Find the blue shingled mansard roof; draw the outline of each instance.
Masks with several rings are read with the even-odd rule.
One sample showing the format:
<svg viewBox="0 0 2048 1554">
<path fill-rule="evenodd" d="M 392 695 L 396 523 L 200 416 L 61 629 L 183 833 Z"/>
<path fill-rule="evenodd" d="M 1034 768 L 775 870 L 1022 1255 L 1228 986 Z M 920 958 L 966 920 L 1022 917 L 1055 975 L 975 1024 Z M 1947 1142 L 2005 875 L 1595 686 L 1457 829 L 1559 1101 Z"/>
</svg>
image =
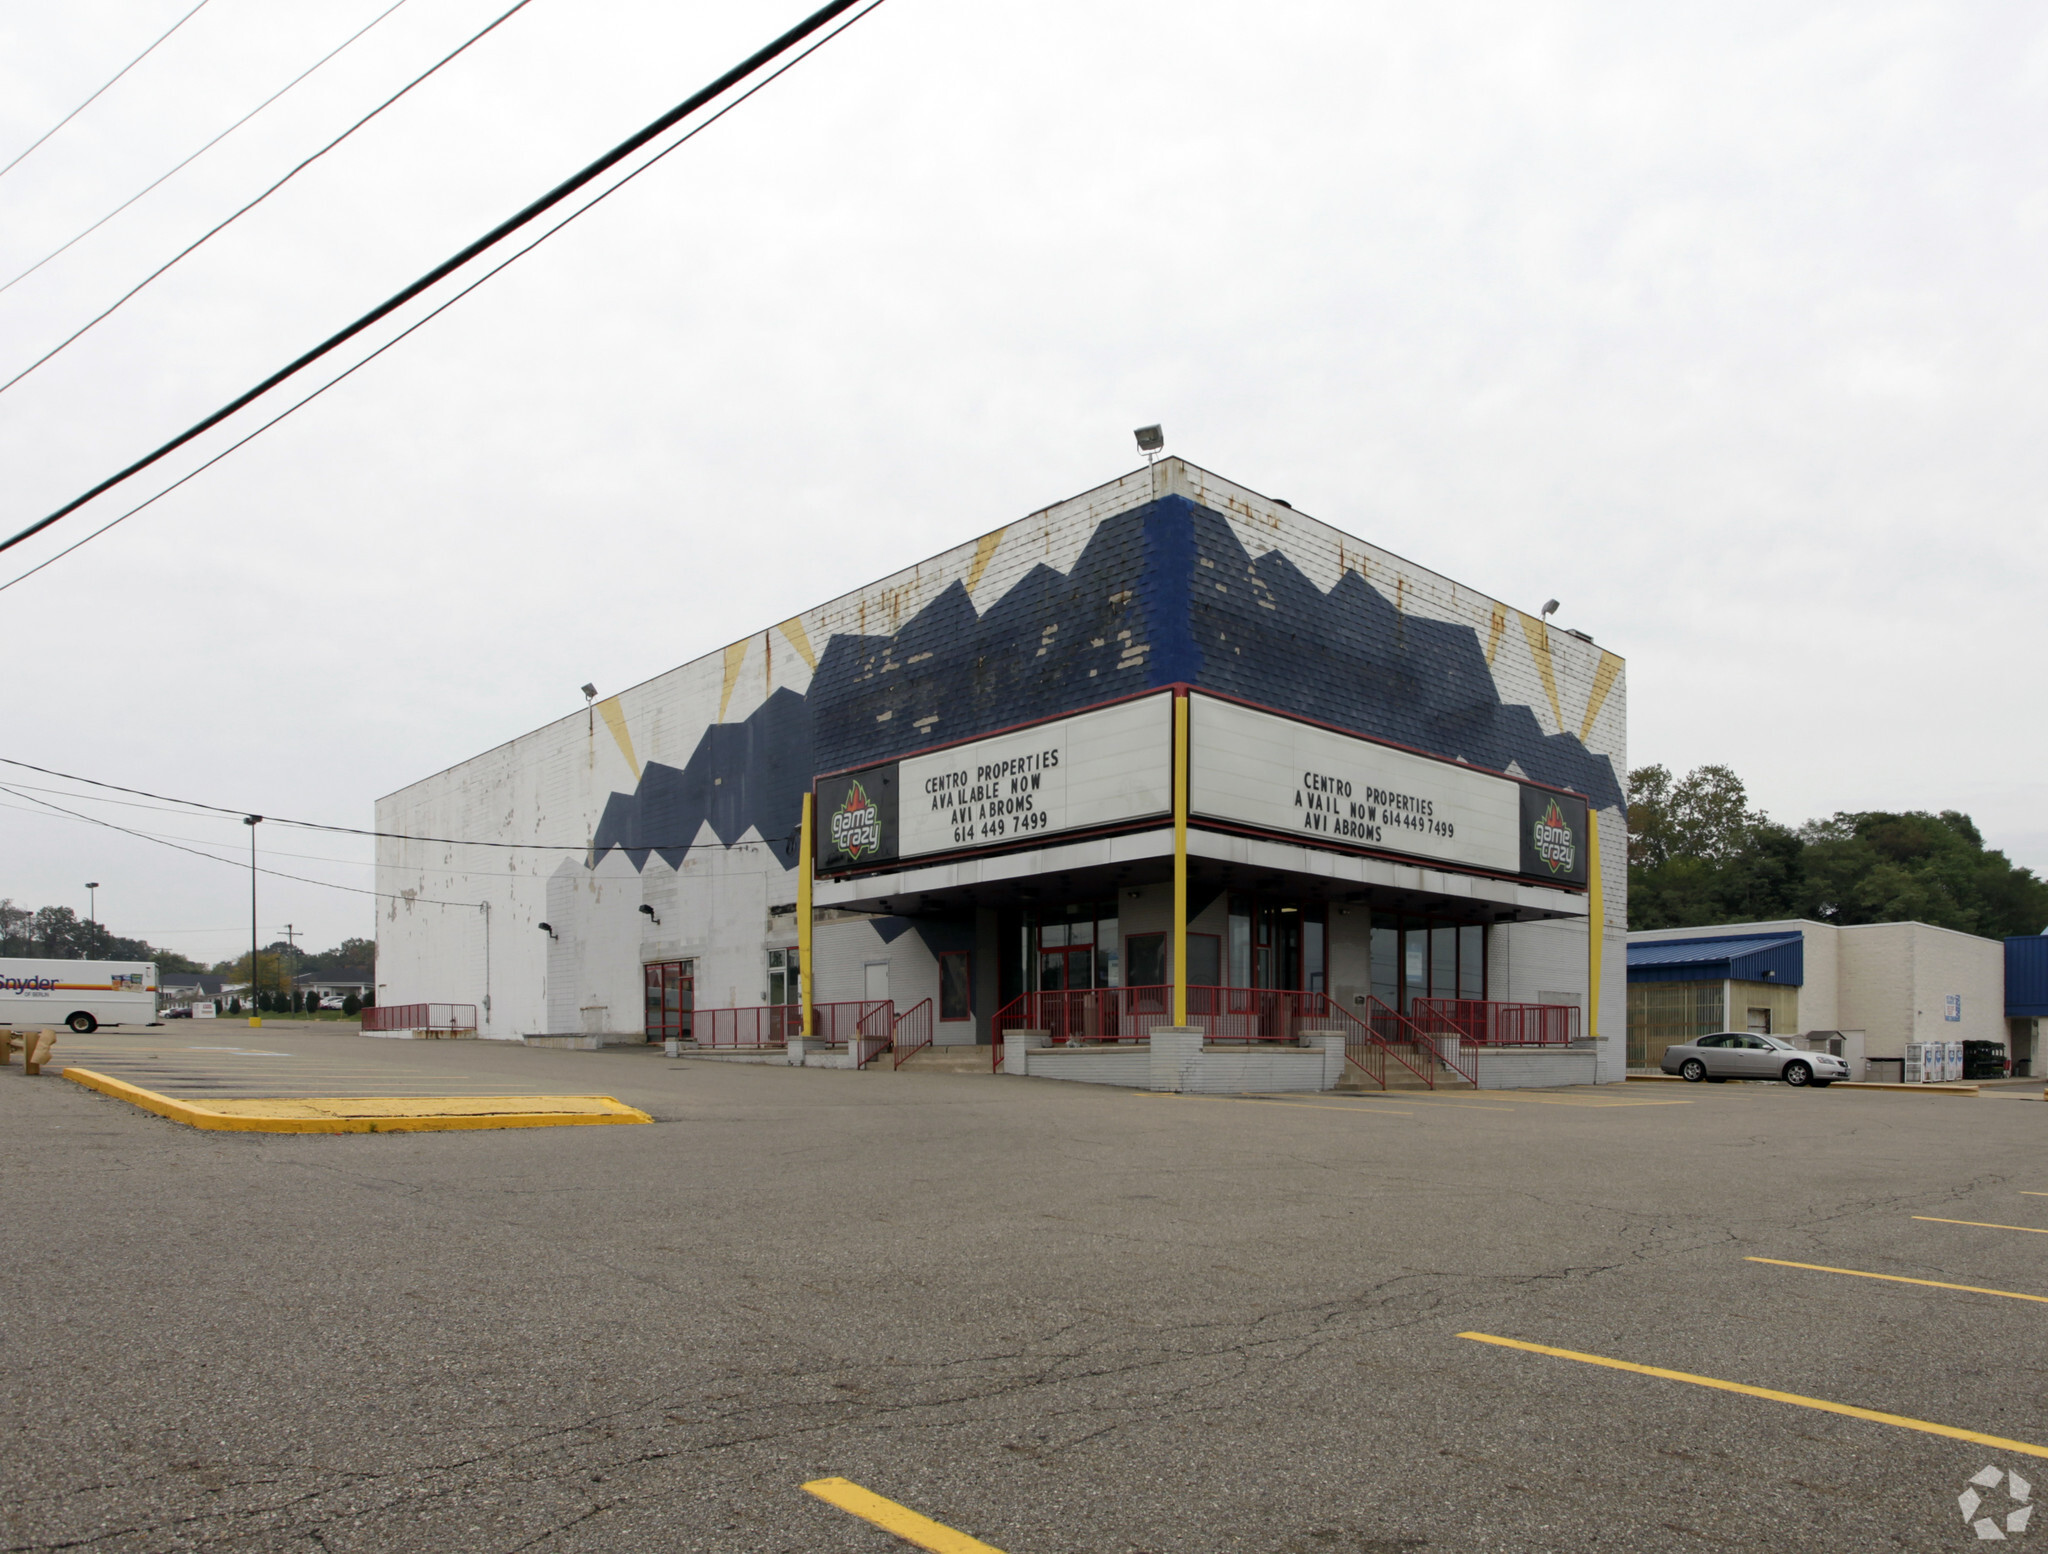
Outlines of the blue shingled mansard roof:
<svg viewBox="0 0 2048 1554">
<path fill-rule="evenodd" d="M 1630 982 L 1671 981 L 1768 981 L 1794 986 L 1803 985 L 1803 934 L 1796 930 L 1748 935 L 1725 935 L 1636 943 L 1628 945 L 1628 973 Z"/>
</svg>

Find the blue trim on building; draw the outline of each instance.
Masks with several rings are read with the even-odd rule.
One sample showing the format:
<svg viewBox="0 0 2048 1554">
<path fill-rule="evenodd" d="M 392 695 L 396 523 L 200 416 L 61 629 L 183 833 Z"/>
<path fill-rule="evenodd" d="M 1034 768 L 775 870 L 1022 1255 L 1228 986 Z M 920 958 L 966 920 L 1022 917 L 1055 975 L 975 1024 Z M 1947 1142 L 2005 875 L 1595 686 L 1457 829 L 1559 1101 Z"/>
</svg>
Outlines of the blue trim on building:
<svg viewBox="0 0 2048 1554">
<path fill-rule="evenodd" d="M 1803 934 L 1797 930 L 1749 935 L 1724 935 L 1629 944 L 1628 949 L 1628 982 L 1756 981 L 1793 986 L 1803 985 Z"/>
<path fill-rule="evenodd" d="M 1531 707 L 1501 701 L 1476 627 L 1417 617 L 1350 568 L 1327 594 L 1278 548 L 1252 556 L 1225 515 L 1172 495 L 1099 521 L 1067 574 L 1036 564 L 982 612 L 958 581 L 886 634 L 835 634 L 823 646 L 807 695 L 781 689 L 743 722 L 709 727 L 684 768 L 649 762 L 634 793 L 612 795 L 596 831 L 593 858 L 621 846 L 639 868 L 655 848 L 675 867 L 705 822 L 724 846 L 754 829 L 790 864 L 800 801 L 814 774 L 847 769 L 1057 716 L 1180 682 L 1490 770 L 1515 769 L 1535 781 L 1583 794 L 1596 809 L 1623 805 L 1619 772 L 1570 733 L 1545 734 Z"/>
<path fill-rule="evenodd" d="M 2008 936 L 2005 941 L 2005 1014 L 2011 1018 L 2048 1018 L 2048 935 Z"/>
</svg>

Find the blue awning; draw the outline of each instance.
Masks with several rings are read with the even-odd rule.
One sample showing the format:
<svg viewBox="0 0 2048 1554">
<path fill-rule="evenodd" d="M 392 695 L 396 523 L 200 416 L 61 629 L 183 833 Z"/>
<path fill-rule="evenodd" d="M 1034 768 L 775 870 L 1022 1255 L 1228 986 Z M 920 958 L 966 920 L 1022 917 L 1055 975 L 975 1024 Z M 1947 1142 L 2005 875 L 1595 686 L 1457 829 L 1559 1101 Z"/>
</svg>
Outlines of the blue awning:
<svg viewBox="0 0 2048 1554">
<path fill-rule="evenodd" d="M 1752 935 L 1713 935 L 1628 944 L 1628 975 L 1630 982 L 1730 980 L 1768 982 L 1794 986 L 1803 985 L 1803 934 L 1796 930 Z"/>
</svg>

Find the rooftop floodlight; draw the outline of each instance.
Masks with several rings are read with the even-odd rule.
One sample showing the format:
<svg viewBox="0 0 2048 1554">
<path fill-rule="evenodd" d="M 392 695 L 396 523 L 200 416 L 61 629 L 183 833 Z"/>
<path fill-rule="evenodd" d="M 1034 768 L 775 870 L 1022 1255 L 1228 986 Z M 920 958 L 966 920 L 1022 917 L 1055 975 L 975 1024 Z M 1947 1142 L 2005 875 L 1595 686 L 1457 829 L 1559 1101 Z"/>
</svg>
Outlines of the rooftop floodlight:
<svg viewBox="0 0 2048 1554">
<path fill-rule="evenodd" d="M 1555 598 L 1551 598 L 1542 606 L 1541 617 L 1546 623 L 1551 615 L 1556 613 L 1560 607 L 1560 601 Z"/>
<path fill-rule="evenodd" d="M 582 693 L 586 698 L 586 700 L 594 700 L 597 694 L 596 687 L 591 683 L 586 683 L 581 688 Z"/>
<path fill-rule="evenodd" d="M 1162 425 L 1154 424 L 1135 429 L 1134 435 L 1139 450 L 1147 455 L 1148 466 L 1155 460 L 1164 443 Z"/>
<path fill-rule="evenodd" d="M 655 926 L 659 926 L 661 922 L 651 905 L 642 903 L 638 908 L 639 912 L 649 917 Z"/>
</svg>

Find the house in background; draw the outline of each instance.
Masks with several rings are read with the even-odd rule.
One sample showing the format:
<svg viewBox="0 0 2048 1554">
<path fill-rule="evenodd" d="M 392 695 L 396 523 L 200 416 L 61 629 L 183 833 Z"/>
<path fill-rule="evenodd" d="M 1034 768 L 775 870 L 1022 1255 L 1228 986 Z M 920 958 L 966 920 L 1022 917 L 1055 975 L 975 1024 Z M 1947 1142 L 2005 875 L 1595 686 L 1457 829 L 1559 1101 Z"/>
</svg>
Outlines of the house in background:
<svg viewBox="0 0 2048 1554">
<path fill-rule="evenodd" d="M 331 1001 L 336 1004 L 351 994 L 360 999 L 368 999 L 373 986 L 375 976 L 369 971 L 344 971 L 330 973 L 304 973 L 294 979 L 295 990 L 315 995 L 324 1003 Z"/>
<path fill-rule="evenodd" d="M 226 1001 L 225 978 L 216 974 L 160 971 L 158 981 L 159 1009 L 191 1008 L 195 1003 Z"/>
</svg>

